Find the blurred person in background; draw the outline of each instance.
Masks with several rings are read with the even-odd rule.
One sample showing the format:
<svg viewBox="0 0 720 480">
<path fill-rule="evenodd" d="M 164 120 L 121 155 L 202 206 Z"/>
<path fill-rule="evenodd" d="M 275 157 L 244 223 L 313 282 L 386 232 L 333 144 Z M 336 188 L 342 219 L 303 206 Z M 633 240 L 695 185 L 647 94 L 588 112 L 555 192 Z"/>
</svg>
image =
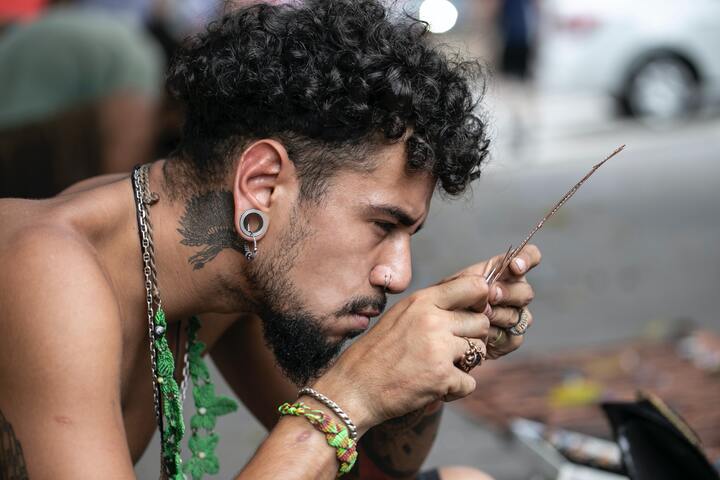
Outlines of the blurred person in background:
<svg viewBox="0 0 720 480">
<path fill-rule="evenodd" d="M 155 142 L 157 114 L 163 85 L 164 57 L 157 44 L 132 21 L 126 17 L 74 7 L 63 6 L 46 10 L 37 18 L 27 23 L 18 22 L 7 27 L 0 38 L 0 196 L 43 198 L 53 195 L 76 181 L 103 173 L 123 172 L 150 159 Z"/>
<path fill-rule="evenodd" d="M 500 32 L 501 46 L 501 60 L 500 65 L 502 73 L 509 78 L 525 82 L 530 76 L 530 69 L 534 48 L 536 32 L 536 23 L 535 0 L 500 0 L 497 20 Z"/>
<path fill-rule="evenodd" d="M 495 14 L 499 40 L 499 69 L 502 75 L 501 92 L 504 104 L 510 110 L 511 131 L 509 135 L 513 146 L 518 147 L 524 143 L 529 124 L 533 121 L 531 117 L 533 113 L 532 80 L 532 66 L 536 47 L 538 19 L 538 9 L 535 0 L 494 0 L 494 4 L 491 3 L 491 10 L 495 10 Z"/>
<path fill-rule="evenodd" d="M 147 349 L 148 336 L 175 346 L 176 358 L 165 361 L 183 372 L 183 327 L 194 314 L 203 318 L 200 339 L 230 385 L 270 433 L 239 478 L 335 478 L 339 465 L 335 450 L 305 418 L 277 417 L 278 404 L 298 397 L 297 386 L 310 384 L 345 408 L 360 430 L 361 463 L 347 478 L 487 479 L 479 470 L 453 467 L 416 476 L 435 438 L 444 402 L 468 395 L 476 386 L 469 373 L 483 355 L 494 359 L 518 349 L 525 334 L 512 328 L 533 321 L 526 307 L 534 296 L 525 274 L 540 262 L 538 249 L 528 246 L 491 289 L 483 277 L 497 258 L 477 263 L 401 301 L 369 329 L 370 318 L 381 315 L 389 294 L 407 290 L 412 277 L 411 238 L 425 222 L 434 191 L 460 196 L 477 177 L 488 153 L 487 124 L 477 115 L 474 83 L 483 80 L 479 62 L 457 60 L 431 45 L 424 24 L 392 17 L 379 1 L 319 0 L 292 6 L 258 6 L 236 11 L 191 41 L 174 60 L 169 75 L 170 90 L 187 104 L 187 118 L 181 143 L 172 156 L 124 174 L 94 178 L 77 184 L 56 198 L 33 202 L 11 199 L 0 201 L 0 261 L 9 273 L 0 278 L 0 402 L 2 427 L 14 449 L 0 458 L 0 468 L 22 466 L 31 478 L 133 478 L 132 463 L 140 458 L 157 428 L 152 392 L 172 382 L 162 377 Z M 162 292 L 167 324 L 160 329 L 149 320 Z M 163 288 L 141 280 L 145 255 Z M 327 411 L 326 404 L 302 394 L 309 406 Z M 369 330 L 343 352 L 342 342 Z M 165 467 L 177 457 L 163 448 Z M 149 216 L 153 227 L 142 229 Z"/>
</svg>

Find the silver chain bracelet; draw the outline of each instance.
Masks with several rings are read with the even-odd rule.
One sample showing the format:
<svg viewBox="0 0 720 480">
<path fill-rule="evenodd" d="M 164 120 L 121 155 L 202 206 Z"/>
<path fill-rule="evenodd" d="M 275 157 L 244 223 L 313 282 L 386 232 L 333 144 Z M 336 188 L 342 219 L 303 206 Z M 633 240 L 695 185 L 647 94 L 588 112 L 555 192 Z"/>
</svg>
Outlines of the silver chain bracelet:
<svg viewBox="0 0 720 480">
<path fill-rule="evenodd" d="M 329 408 L 344 422 L 348 429 L 350 438 L 353 440 L 357 440 L 357 428 L 346 413 L 332 400 L 310 387 L 303 387 L 298 393 L 298 397 L 305 395 L 309 396 L 322 403 Z"/>
</svg>

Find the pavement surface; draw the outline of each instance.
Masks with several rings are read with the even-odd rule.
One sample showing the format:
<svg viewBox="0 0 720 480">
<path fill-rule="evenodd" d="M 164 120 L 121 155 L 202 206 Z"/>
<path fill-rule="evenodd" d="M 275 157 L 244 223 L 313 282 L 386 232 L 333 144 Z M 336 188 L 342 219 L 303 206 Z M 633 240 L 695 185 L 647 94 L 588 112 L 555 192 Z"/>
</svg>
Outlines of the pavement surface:
<svg viewBox="0 0 720 480">
<path fill-rule="evenodd" d="M 456 201 L 435 200 L 427 226 L 414 242 L 414 278 L 410 291 L 421 288 L 465 266 L 506 250 L 509 243 L 517 244 L 558 198 L 596 163 L 620 144 L 627 144 L 626 151 L 603 167 L 534 238 L 544 255 L 542 266 L 529 277 L 537 293 L 532 309 L 536 321 L 522 349 L 513 355 L 596 345 L 641 335 L 649 323 L 686 319 L 720 332 L 720 318 L 715 301 L 720 283 L 720 118 L 712 115 L 689 123 L 661 127 L 614 120 L 603 100 L 562 97 L 541 98 L 521 134 L 514 134 L 513 116 L 503 109 L 503 99 L 491 97 L 487 102 L 497 140 L 492 159 L 471 195 Z M 446 409 L 436 444 L 425 464 L 431 466 L 454 464 L 474 465 L 501 480 L 536 479 L 531 455 L 484 426 L 464 417 L 451 407 Z M 244 409 L 217 428 L 222 438 L 219 454 L 222 466 L 220 478 L 229 478 L 243 467 L 265 435 L 263 429 Z M 139 478 L 158 478 L 159 439 L 155 439 L 136 469 Z M 216 371 L 220 391 L 229 392 Z"/>
</svg>

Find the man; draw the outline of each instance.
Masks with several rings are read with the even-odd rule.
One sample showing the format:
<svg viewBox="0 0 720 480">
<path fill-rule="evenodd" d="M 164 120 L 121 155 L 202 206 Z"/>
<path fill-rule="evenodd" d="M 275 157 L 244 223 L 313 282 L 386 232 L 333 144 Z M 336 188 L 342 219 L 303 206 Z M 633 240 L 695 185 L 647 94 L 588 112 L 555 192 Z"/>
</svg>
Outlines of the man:
<svg viewBox="0 0 720 480">
<path fill-rule="evenodd" d="M 203 324 L 198 336 L 239 398 L 270 430 L 267 438 L 237 478 L 331 479 L 338 473 L 338 453 L 304 417 L 277 415 L 278 404 L 297 399 L 297 386 L 308 385 L 337 403 L 358 429 L 360 460 L 349 476 L 369 478 L 415 478 L 436 432 L 441 402 L 467 396 L 477 386 L 469 372 L 480 356 L 497 357 L 518 348 L 523 338 L 507 329 L 530 318 L 524 308 L 534 295 L 523 275 L 540 261 L 536 248 L 528 248 L 492 288 L 484 280 L 489 264 L 483 261 L 399 302 L 338 357 L 343 341 L 368 329 L 369 319 L 383 312 L 387 294 L 405 291 L 411 280 L 410 238 L 424 224 L 435 187 L 451 195 L 461 193 L 478 174 L 488 149 L 484 123 L 475 115 L 471 87 L 475 63 L 453 61 L 430 45 L 423 25 L 398 21 L 378 1 L 319 0 L 293 6 L 256 6 L 233 13 L 191 42 L 171 67 L 168 86 L 188 105 L 183 141 L 174 157 L 128 175 L 92 179 L 55 198 L 42 201 L 3 200 L 0 204 L 0 259 L 4 273 L 0 281 L 0 409 L 5 448 L 0 465 L 23 479 L 134 478 L 133 466 L 156 430 L 154 394 L 170 382 L 149 365 L 162 361 L 148 351 L 148 336 L 158 336 L 175 350 L 175 378 L 180 382 L 188 318 L 198 314 Z M 299 399 L 339 425 L 345 421 L 323 402 L 305 394 Z M 161 300 L 168 326 L 151 322 Z"/>
</svg>

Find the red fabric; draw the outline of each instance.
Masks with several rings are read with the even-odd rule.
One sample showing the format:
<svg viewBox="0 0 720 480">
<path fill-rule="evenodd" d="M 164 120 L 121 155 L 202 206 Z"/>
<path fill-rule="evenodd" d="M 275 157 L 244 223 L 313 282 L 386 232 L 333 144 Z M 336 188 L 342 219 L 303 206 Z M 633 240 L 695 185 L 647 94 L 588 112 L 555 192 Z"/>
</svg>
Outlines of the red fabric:
<svg viewBox="0 0 720 480">
<path fill-rule="evenodd" d="M 0 21 L 28 21 L 34 19 L 47 5 L 47 0 L 2 0 L 0 3 Z"/>
</svg>

